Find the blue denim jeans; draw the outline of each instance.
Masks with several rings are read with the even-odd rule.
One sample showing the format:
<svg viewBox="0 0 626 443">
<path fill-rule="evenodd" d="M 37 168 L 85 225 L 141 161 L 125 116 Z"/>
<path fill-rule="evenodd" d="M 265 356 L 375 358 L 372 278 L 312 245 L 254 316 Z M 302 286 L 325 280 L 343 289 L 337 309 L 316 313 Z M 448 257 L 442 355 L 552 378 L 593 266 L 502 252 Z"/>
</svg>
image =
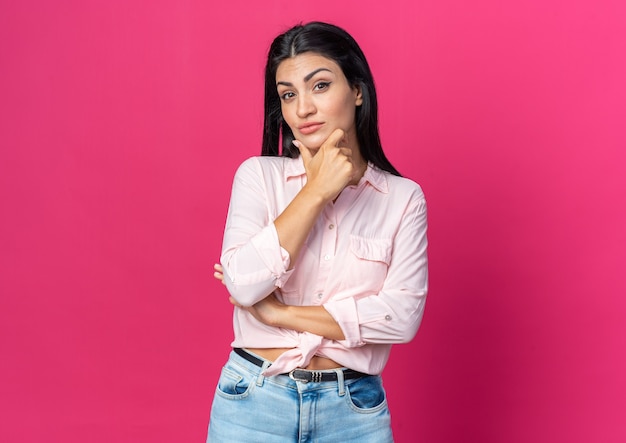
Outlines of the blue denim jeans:
<svg viewBox="0 0 626 443">
<path fill-rule="evenodd" d="M 214 397 L 208 431 L 207 443 L 287 443 L 291 442 L 340 443 L 384 443 L 393 442 L 386 397 L 380 376 L 368 376 L 356 379 L 321 382 L 302 382 L 293 380 L 286 375 L 264 377 L 260 372 L 263 370 L 231 351 L 229 360 L 223 368 Z M 266 361 L 264 368 L 271 362 Z"/>
</svg>

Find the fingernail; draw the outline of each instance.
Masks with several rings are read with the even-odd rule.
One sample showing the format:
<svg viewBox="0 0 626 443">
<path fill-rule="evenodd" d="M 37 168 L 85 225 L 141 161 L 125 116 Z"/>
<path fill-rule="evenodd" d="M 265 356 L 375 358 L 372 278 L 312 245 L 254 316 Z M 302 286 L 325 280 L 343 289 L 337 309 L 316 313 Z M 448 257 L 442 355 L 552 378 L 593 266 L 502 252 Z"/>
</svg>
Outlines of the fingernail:
<svg viewBox="0 0 626 443">
<path fill-rule="evenodd" d="M 297 140 L 293 140 L 292 142 L 295 146 L 299 148 L 301 145 L 299 141 Z"/>
</svg>

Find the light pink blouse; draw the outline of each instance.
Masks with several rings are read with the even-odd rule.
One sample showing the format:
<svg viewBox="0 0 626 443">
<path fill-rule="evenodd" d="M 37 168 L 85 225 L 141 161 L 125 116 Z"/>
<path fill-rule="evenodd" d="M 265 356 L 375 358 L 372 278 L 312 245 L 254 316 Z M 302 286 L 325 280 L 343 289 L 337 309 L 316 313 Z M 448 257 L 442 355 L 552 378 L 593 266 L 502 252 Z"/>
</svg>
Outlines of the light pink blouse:
<svg viewBox="0 0 626 443">
<path fill-rule="evenodd" d="M 416 333 L 422 318 L 428 286 L 427 263 L 427 228 L 426 203 L 421 188 L 411 180 L 395 176 L 380 170 L 370 164 L 358 185 L 345 188 L 334 203 L 329 203 L 319 217 L 298 257 L 293 269 L 289 270 L 290 256 L 280 245 L 273 221 L 277 218 L 306 183 L 306 174 L 301 158 L 271 157 L 254 157 L 245 161 L 239 168 L 235 176 L 225 232 L 221 259 L 226 285 L 231 295 L 243 306 L 250 306 L 274 291 L 279 300 L 291 305 L 322 305 L 339 324 L 346 340 L 333 341 L 314 334 L 267 326 L 258 321 L 243 309 L 234 308 L 234 347 L 251 348 L 293 348 L 279 357 L 264 373 L 270 375 L 288 372 L 294 368 L 306 366 L 314 355 L 327 357 L 348 368 L 371 374 L 379 374 L 386 364 L 392 344 L 409 342 Z"/>
</svg>

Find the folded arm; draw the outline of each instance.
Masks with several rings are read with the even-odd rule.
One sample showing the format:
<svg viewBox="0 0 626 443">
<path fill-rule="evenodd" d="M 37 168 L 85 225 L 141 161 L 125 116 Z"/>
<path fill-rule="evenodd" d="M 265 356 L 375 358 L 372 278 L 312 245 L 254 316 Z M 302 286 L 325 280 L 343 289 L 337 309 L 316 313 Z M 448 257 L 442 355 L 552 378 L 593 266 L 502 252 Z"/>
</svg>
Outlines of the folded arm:
<svg viewBox="0 0 626 443">
<path fill-rule="evenodd" d="M 426 204 L 423 197 L 414 200 L 407 210 L 393 243 L 393 250 L 386 278 L 381 292 L 356 299 L 348 294 L 336 294 L 334 298 L 323 306 L 291 306 L 280 303 L 273 295 L 248 306 L 244 306 L 231 296 L 232 303 L 247 310 L 260 321 L 268 325 L 303 332 L 309 332 L 333 340 L 341 341 L 345 347 L 357 347 L 369 343 L 404 343 L 410 341 L 416 333 L 422 319 L 428 288 L 427 243 L 426 231 L 427 227 Z M 220 278 L 220 269 L 216 267 L 216 278 Z"/>
</svg>

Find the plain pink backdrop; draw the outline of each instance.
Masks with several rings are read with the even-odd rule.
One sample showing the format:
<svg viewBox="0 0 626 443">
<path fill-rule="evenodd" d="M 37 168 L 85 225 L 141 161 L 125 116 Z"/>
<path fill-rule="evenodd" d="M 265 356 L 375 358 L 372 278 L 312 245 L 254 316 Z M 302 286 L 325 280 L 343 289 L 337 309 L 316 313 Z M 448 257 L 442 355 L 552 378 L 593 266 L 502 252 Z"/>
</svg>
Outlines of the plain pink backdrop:
<svg viewBox="0 0 626 443">
<path fill-rule="evenodd" d="M 430 210 L 431 291 L 422 327 L 412 344 L 396 346 L 385 374 L 397 442 L 466 443 L 525 442 L 626 442 L 626 177 L 625 170 L 626 16 L 622 1 L 494 0 L 320 1 L 300 4 L 282 0 L 258 1 L 4 0 L 0 7 L 0 442 L 132 442 L 171 443 L 204 441 L 213 390 L 231 341 L 231 309 L 224 289 L 211 278 L 213 262 L 218 258 L 232 175 L 241 161 L 260 152 L 263 60 L 272 37 L 296 22 L 317 19 L 337 23 L 353 34 L 369 58 L 379 91 L 383 143 L 393 164 L 425 188 Z"/>
</svg>

